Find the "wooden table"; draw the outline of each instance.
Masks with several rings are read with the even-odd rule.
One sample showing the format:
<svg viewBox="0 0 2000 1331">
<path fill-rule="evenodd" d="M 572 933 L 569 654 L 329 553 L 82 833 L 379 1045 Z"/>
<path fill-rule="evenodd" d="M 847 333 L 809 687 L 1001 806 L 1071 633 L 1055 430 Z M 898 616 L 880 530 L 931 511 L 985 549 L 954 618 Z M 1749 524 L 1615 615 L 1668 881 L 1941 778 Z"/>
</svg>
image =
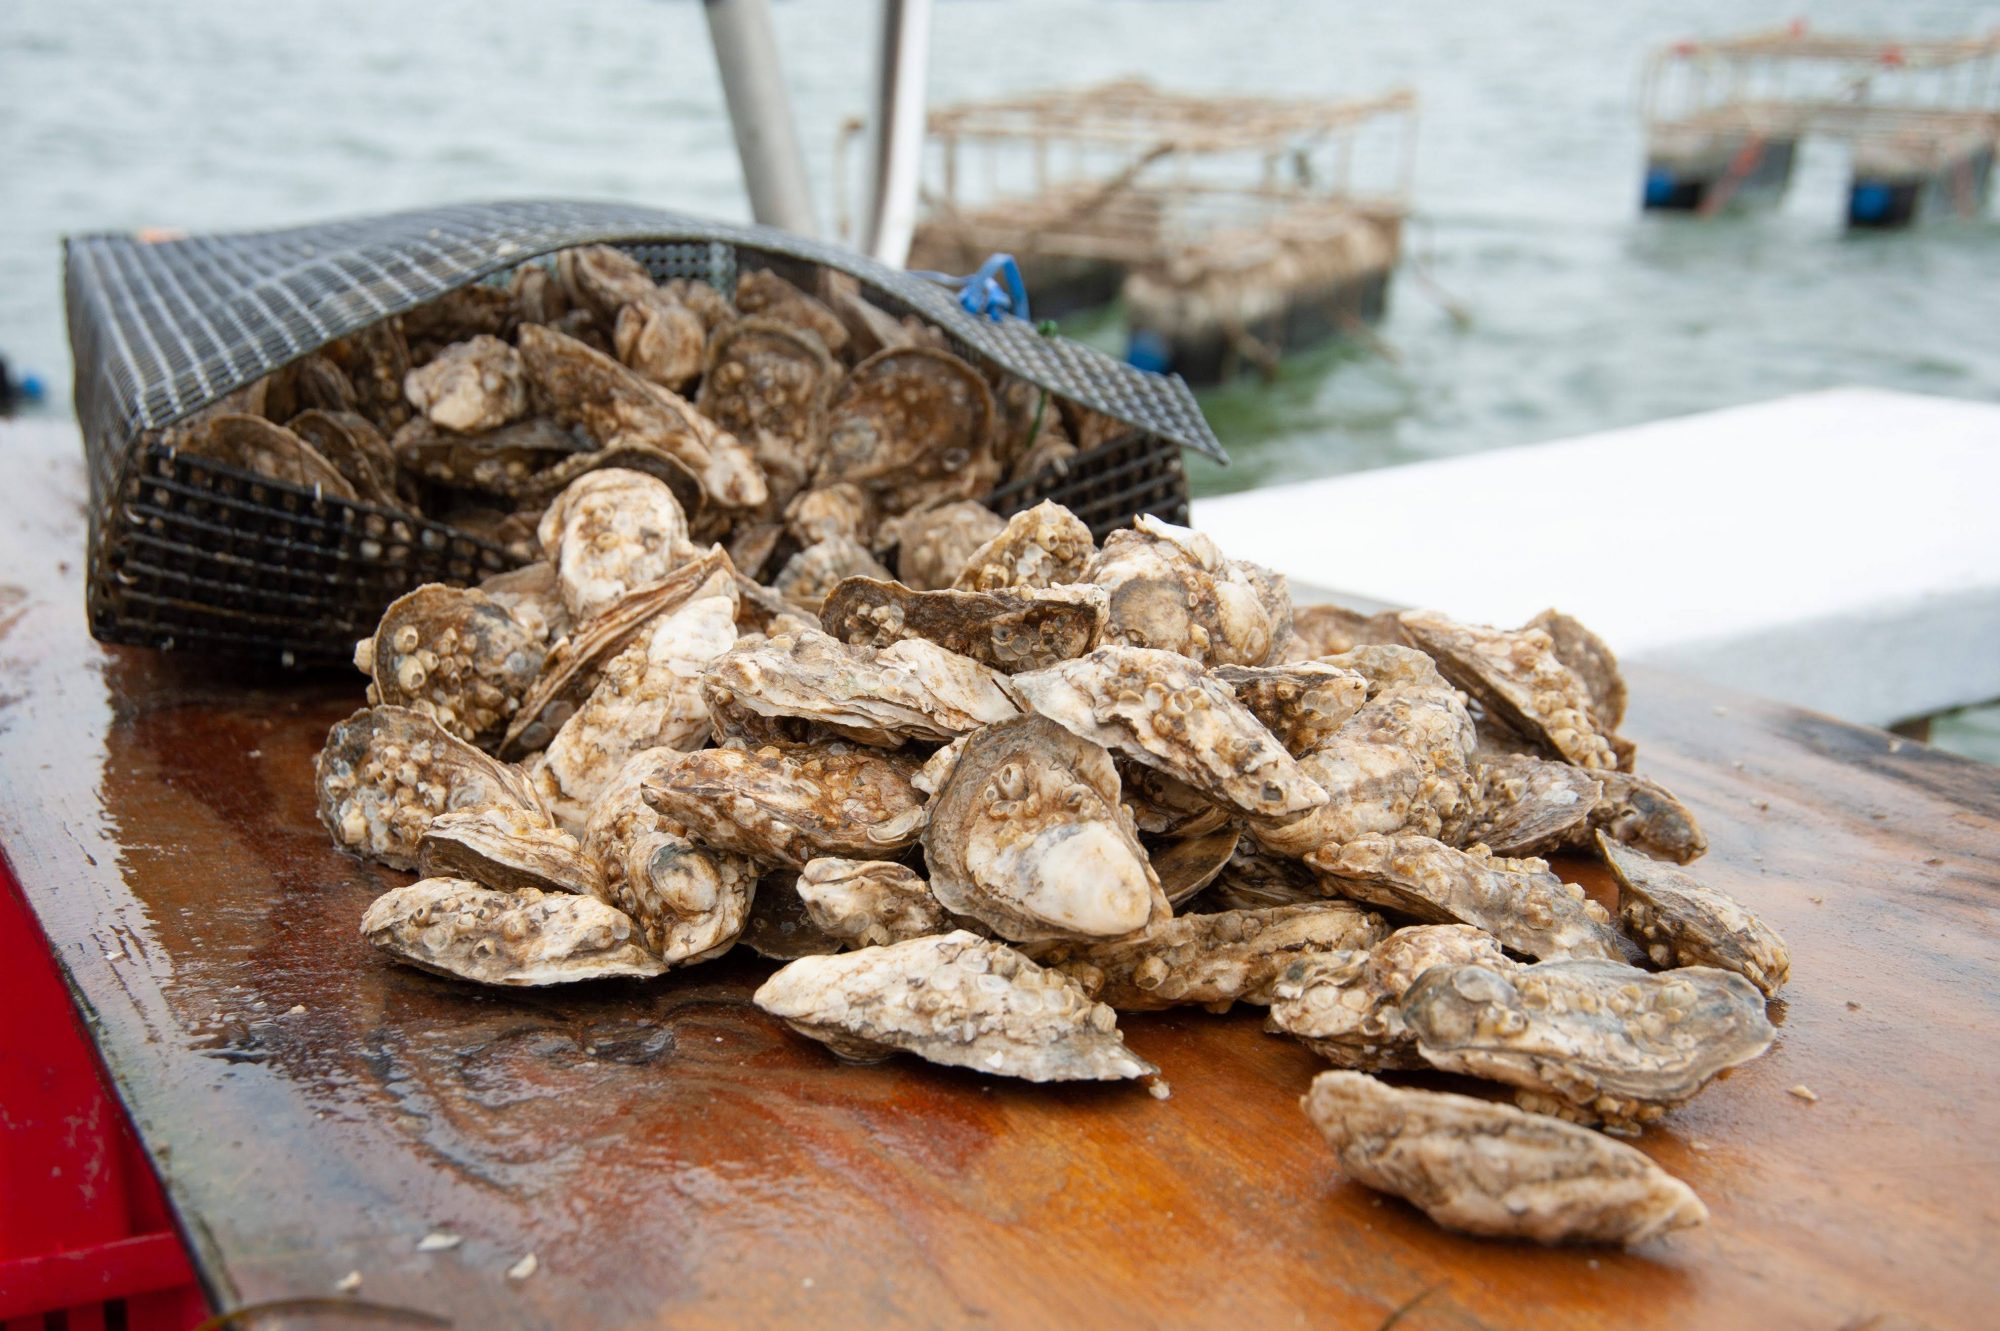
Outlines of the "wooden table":
<svg viewBox="0 0 2000 1331">
<path fill-rule="evenodd" d="M 1126 1018 L 1131 1046 L 1166 1070 L 1171 1100 L 1129 1086 L 1036 1088 L 901 1060 L 870 1068 L 844 1067 L 756 1011 L 746 999 L 770 964 L 738 955 L 654 982 L 523 993 L 479 991 L 388 964 L 355 936 L 363 906 L 393 878 L 336 854 L 314 819 L 308 765 L 329 724 L 361 701 L 358 677 L 301 681 L 91 643 L 82 617 L 80 469 L 62 433 L 0 432 L 0 840 L 71 981 L 218 1308 L 326 1293 L 353 1270 L 367 1299 L 446 1315 L 458 1326 L 1375 1326 L 1420 1294 L 1399 1327 L 1991 1326 L 2000 1285 L 2000 1111 L 1993 1071 L 2000 1011 L 2000 785 L 1995 771 L 1887 735 L 1646 674 L 1633 680 L 1642 764 L 1694 804 L 1715 845 L 1701 871 L 1784 931 L 1795 958 L 1773 1052 L 1729 1076 L 1639 1144 L 1708 1200 L 1714 1223 L 1631 1252 L 1532 1249 L 1445 1235 L 1411 1209 L 1346 1183 L 1295 1103 L 1318 1064 L 1301 1046 L 1262 1033 L 1258 1011 Z M 419 1254 L 417 1240 L 439 1228 L 465 1236 L 456 1250 Z M 518 1282 L 503 1273 L 530 1251 L 540 1270 Z"/>
</svg>

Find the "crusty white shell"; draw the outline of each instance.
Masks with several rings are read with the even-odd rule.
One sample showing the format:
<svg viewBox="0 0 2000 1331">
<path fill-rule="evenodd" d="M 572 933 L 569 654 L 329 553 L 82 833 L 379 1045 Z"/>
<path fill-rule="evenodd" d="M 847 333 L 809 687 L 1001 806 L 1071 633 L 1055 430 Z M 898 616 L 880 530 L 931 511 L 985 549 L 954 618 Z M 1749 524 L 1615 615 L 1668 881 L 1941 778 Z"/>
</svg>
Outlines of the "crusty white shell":
<svg viewBox="0 0 2000 1331">
<path fill-rule="evenodd" d="M 625 915 L 594 897 L 534 891 L 501 892 L 461 879 L 431 878 L 389 891 L 370 905 L 360 924 L 362 937 L 400 960 L 437 973 L 491 985 L 536 986 L 603 978 L 655 976 L 664 970 L 663 964 L 636 941 L 634 925 Z"/>
<path fill-rule="evenodd" d="M 796 889 L 812 922 L 827 934 L 852 946 L 877 946 L 950 931 L 954 926 L 949 913 L 938 903 L 923 878 L 903 865 L 885 861 L 821 857 L 808 862 L 798 876 Z"/>
<path fill-rule="evenodd" d="M 573 619 L 581 622 L 633 590 L 660 581 L 691 556 L 686 515 L 668 485 L 651 475 L 621 468 L 605 468 L 579 477 L 558 496 L 541 517 L 538 534 L 544 553 L 555 568 L 563 601 Z"/>
</svg>

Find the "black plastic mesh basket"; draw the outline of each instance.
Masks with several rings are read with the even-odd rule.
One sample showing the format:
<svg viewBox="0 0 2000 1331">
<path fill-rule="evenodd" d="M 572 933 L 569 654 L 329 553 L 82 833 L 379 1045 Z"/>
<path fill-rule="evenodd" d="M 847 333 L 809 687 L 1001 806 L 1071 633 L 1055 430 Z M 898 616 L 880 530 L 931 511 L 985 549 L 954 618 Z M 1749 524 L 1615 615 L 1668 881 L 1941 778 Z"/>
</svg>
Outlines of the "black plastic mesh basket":
<svg viewBox="0 0 2000 1331">
<path fill-rule="evenodd" d="M 1089 348 L 1040 334 L 1022 320 L 992 322 L 968 315 L 945 288 L 838 248 L 778 231 L 617 205 L 539 201 L 458 206 L 279 231 L 188 238 L 148 244 L 126 235 L 78 236 L 66 242 L 66 293 L 75 371 L 75 402 L 90 470 L 88 613 L 100 641 L 270 656 L 301 665 L 342 660 L 395 596 L 426 581 L 472 582 L 516 562 L 500 547 L 444 524 L 332 497 L 162 447 L 160 431 L 244 385 L 351 333 L 551 251 L 594 242 L 620 245 L 645 262 L 657 278 L 697 277 L 732 293 L 739 273 L 767 267 L 798 281 L 820 265 L 852 274 L 875 304 L 940 326 L 961 356 L 1002 369 L 1133 428 L 1066 465 L 998 488 L 985 501 L 1003 515 L 1051 498 L 1075 511 L 1100 537 L 1142 511 L 1185 523 L 1188 497 L 1181 448 L 1223 455 L 1184 382 L 1140 372 Z"/>
</svg>

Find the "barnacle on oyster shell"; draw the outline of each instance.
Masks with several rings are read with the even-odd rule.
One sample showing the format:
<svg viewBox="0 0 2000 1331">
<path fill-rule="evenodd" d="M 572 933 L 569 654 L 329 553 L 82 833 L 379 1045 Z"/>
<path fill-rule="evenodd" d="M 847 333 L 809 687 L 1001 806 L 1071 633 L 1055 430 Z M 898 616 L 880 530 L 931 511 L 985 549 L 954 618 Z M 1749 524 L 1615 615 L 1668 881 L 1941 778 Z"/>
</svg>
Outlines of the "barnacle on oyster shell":
<svg viewBox="0 0 2000 1331">
<path fill-rule="evenodd" d="M 1439 1069 L 1505 1082 L 1533 1094 L 1533 1106 L 1604 1123 L 1610 1131 L 1631 1132 L 1697 1093 L 1715 1074 L 1761 1055 L 1775 1038 L 1760 991 L 1740 975 L 1708 967 L 1687 967 L 1655 974 L 1603 960 L 1557 960 L 1524 967 L 1469 964 L 1432 967 L 1416 980 L 1401 999 L 1401 1015 L 1425 1060 Z"/>
<path fill-rule="evenodd" d="M 886 647 L 908 638 L 925 639 L 1005 673 L 1044 668 L 1091 651 L 1105 623 L 1105 595 L 1097 588 L 1085 586 L 1004 590 L 999 592 L 917 591 L 896 582 L 852 576 L 839 583 L 824 599 L 819 612 L 824 631 L 850 645 Z"/>
<path fill-rule="evenodd" d="M 1326 891 L 1375 904 L 1429 923 L 1467 923 L 1488 931 L 1509 949 L 1540 959 L 1569 957 L 1620 960 L 1618 941 L 1603 907 L 1588 899 L 1579 887 L 1561 880 L 1539 859 L 1512 860 L 1457 850 L 1429 837 L 1369 835 L 1304 856 L 1306 864 L 1320 874 Z"/>
<path fill-rule="evenodd" d="M 1610 734 L 1623 722 L 1628 700 L 1628 690 L 1615 654 L 1601 638 L 1573 617 L 1551 608 L 1528 621 L 1524 628 L 1541 630 L 1549 635 L 1553 652 L 1583 683 L 1590 700 L 1590 709 L 1602 733 Z"/>
<path fill-rule="evenodd" d="M 1239 813 L 1292 817 L 1326 803 L 1326 795 L 1229 689 L 1187 658 L 1162 650 L 1108 645 L 1077 659 L 1011 677 L 1009 689 L 1032 709 L 1084 737 L 1181 780 L 1206 797 Z"/>
<path fill-rule="evenodd" d="M 1523 755 L 1481 755 L 1471 764 L 1476 789 L 1462 825 L 1452 830 L 1449 840 L 1463 847 L 1481 843 L 1499 855 L 1530 854 L 1562 844 L 1575 829 L 1584 828 L 1605 787 L 1591 770 Z"/>
<path fill-rule="evenodd" d="M 1083 582 L 1097 550 L 1090 529 L 1068 509 L 1050 500 L 1045 500 L 1013 516 L 962 556 L 948 583 L 931 583 L 972 591 L 995 591 L 1012 587 L 1045 587 Z"/>
<path fill-rule="evenodd" d="M 864 858 L 890 855 L 914 843 L 923 827 L 925 802 L 909 781 L 918 764 L 912 758 L 842 745 L 813 746 L 768 745 L 760 748 L 726 747 L 692 752 L 646 786 L 644 795 L 653 808 L 703 844 L 798 868 L 822 854 Z"/>
<path fill-rule="evenodd" d="M 1005 945 L 960 930 L 836 955 L 801 958 L 781 969 L 754 994 L 756 1005 L 846 1058 L 868 1062 L 906 1051 L 932 1062 L 1034 1081 L 1119 1080 L 1156 1074 L 1157 1069 L 1125 1048 L 1112 1008 L 1092 1002 L 1070 978 L 1042 968 Z"/>
<path fill-rule="evenodd" d="M 1185 1004 L 1224 1009 L 1234 1002 L 1269 1003 L 1272 983 L 1300 957 L 1372 946 L 1388 932 L 1381 917 L 1345 901 L 1309 904 L 1180 916 L 1159 921 L 1133 937 L 1107 942 L 1042 944 L 1030 949 L 1037 960 L 1075 978 L 1091 996 L 1121 1011 L 1155 1010 Z"/>
<path fill-rule="evenodd" d="M 839 368 L 817 337 L 770 318 L 747 318 L 725 325 L 712 336 L 696 405 L 703 413 L 749 447 L 764 473 L 770 492 L 767 511 L 774 513 L 810 483 L 823 450 L 828 403 L 840 376 Z"/>
<path fill-rule="evenodd" d="M 1312 661 L 1278 666 L 1219 666 L 1210 671 L 1212 677 L 1229 686 L 1237 698 L 1264 724 L 1294 757 L 1302 756 L 1330 741 L 1367 700 L 1368 682 L 1361 673 L 1328 662 Z"/>
<path fill-rule="evenodd" d="M 1619 916 L 1623 926 L 1657 966 L 1710 966 L 1742 975 L 1768 996 L 1776 993 L 1789 979 L 1789 951 L 1781 936 L 1732 897 L 1700 882 L 1678 869 L 1650 858 L 1599 833 L 1596 847 L 1620 885 Z"/>
<path fill-rule="evenodd" d="M 1331 1071 L 1319 1075 L 1300 1104 L 1337 1153 L 1343 1174 L 1363 1185 L 1408 1200 L 1443 1227 L 1471 1234 L 1555 1243 L 1638 1244 L 1673 1230 L 1705 1223 L 1709 1213 L 1693 1191 L 1632 1148 L 1570 1123 L 1463 1095 L 1392 1087 L 1359 1072 Z"/>
<path fill-rule="evenodd" d="M 387 892 L 372 904 L 362 918 L 359 931 L 366 940 L 403 962 L 440 974 L 491 985 L 536 986 L 593 979 L 656 976 L 666 967 L 635 940 L 633 922 L 613 907 L 593 897 L 524 889 L 502 893 L 462 879 L 431 878 Z"/>
<path fill-rule="evenodd" d="M 1086 579 L 1111 594 L 1106 641 L 1182 654 L 1203 665 L 1262 665 L 1280 656 L 1290 637 L 1292 608 L 1283 578 L 1248 562 L 1228 560 L 1208 536 L 1141 514 L 1130 528 L 1110 533 L 1086 571 Z"/>
<path fill-rule="evenodd" d="M 1402 1017 L 1399 1001 L 1418 977 L 1436 965 L 1476 963 L 1501 970 L 1511 965 L 1493 936 L 1470 925 L 1415 925 L 1399 929 L 1371 947 L 1309 956 L 1292 963 L 1270 986 L 1268 1030 L 1291 1035 L 1339 1067 L 1365 1071 L 1427 1068 Z"/>
<path fill-rule="evenodd" d="M 415 869 L 420 839 L 434 817 L 449 811 L 495 805 L 516 808 L 546 819 L 546 812 L 522 771 L 492 758 L 442 729 L 433 719 L 408 709 L 384 705 L 359 710 L 332 728 L 314 766 L 318 817 L 341 848 L 399 869 Z"/>
<path fill-rule="evenodd" d="M 905 866 L 887 861 L 818 857 L 806 864 L 798 876 L 797 891 L 812 922 L 827 934 L 851 946 L 877 946 L 950 931 L 955 927 L 950 915 L 935 898 L 923 878 Z"/>
<path fill-rule="evenodd" d="M 356 665 L 371 676 L 371 699 L 382 704 L 404 706 L 431 718 L 449 733 L 478 745 L 497 741 L 539 674 L 546 655 L 538 636 L 516 619 L 503 604 L 478 590 L 427 584 L 398 598 L 386 608 L 374 634 L 357 645 Z"/>
<path fill-rule="evenodd" d="M 948 911 L 980 921 L 1002 937 L 1018 941 L 1060 938 L 1102 939 L 1126 936 L 1172 913 L 1119 799 L 1119 780 L 1109 752 L 1042 717 L 1028 716 L 987 726 L 968 737 L 932 803 L 923 839 L 932 892 Z"/>
</svg>

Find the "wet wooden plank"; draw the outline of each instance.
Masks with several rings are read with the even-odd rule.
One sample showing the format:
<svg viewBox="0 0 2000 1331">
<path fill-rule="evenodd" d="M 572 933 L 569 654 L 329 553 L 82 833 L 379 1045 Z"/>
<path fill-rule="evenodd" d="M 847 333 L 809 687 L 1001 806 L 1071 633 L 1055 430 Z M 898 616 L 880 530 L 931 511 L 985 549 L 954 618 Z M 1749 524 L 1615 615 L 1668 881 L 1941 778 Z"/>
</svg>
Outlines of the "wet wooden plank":
<svg viewBox="0 0 2000 1331">
<path fill-rule="evenodd" d="M 1702 872 L 1764 913 L 1791 940 L 1795 962 L 1772 1055 L 1729 1076 L 1639 1144 L 1705 1196 L 1715 1223 L 1631 1253 L 1534 1250 L 1443 1235 L 1411 1209 L 1347 1185 L 1295 1105 L 1317 1063 L 1247 1012 L 1126 1018 L 1131 1046 L 1166 1069 L 1171 1100 L 1128 1087 L 1030 1088 L 899 1060 L 869 1069 L 839 1066 L 747 1005 L 768 964 L 737 956 L 659 981 L 520 995 L 477 992 L 382 963 L 353 933 L 367 900 L 393 878 L 335 854 L 313 818 L 308 764 L 328 725 L 360 703 L 357 679 L 287 680 L 91 644 L 82 621 L 80 472 L 60 436 L 8 431 L 0 522 L 0 840 L 64 965 L 220 1305 L 323 1294 L 353 1269 L 367 1298 L 444 1314 L 460 1326 L 718 1326 L 812 1320 L 882 1326 L 1374 1324 L 1420 1293 L 1401 1326 L 1981 1325 L 1989 1316 L 2000 1213 L 2000 1109 L 1986 1087 L 2000 1014 L 2000 786 L 1995 771 L 1880 734 L 1644 673 L 1633 682 L 1642 767 L 1679 790 L 1703 818 L 1715 847 Z M 416 1241 L 436 1227 L 464 1235 L 455 1251 L 419 1255 Z M 531 1250 L 541 1271 L 520 1283 L 502 1272 Z"/>
</svg>

